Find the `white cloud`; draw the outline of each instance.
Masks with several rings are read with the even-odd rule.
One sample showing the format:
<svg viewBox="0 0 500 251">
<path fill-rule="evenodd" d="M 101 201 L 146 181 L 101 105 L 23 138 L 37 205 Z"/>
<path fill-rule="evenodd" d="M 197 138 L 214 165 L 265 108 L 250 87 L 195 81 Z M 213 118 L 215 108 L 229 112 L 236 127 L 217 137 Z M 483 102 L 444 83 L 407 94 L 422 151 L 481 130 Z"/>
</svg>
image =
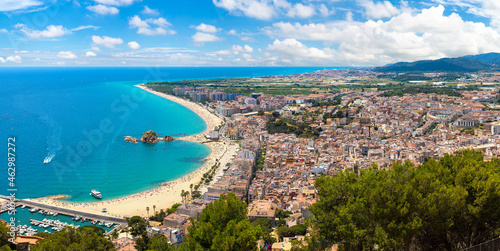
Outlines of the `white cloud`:
<svg viewBox="0 0 500 251">
<path fill-rule="evenodd" d="M 135 15 L 135 16 L 129 19 L 129 24 L 131 28 L 138 28 L 137 33 L 140 34 L 153 36 L 154 35 L 176 34 L 176 32 L 166 28 L 171 25 L 166 19 L 161 17 L 157 19 L 149 18 L 151 19 L 142 20 L 139 16 Z M 151 24 L 158 26 L 152 29 Z"/>
<path fill-rule="evenodd" d="M 16 55 L 14 56 L 8 56 L 8 57 L 4 59 L 3 57 L 0 57 L 0 63 L 12 62 L 15 63 L 22 63 L 22 60 L 20 56 Z"/>
<path fill-rule="evenodd" d="M 247 61 L 251 62 L 256 61 L 253 57 L 252 55 L 245 53 L 240 56 Z"/>
<path fill-rule="evenodd" d="M 306 58 L 323 58 L 321 59 L 330 58 L 332 55 L 324 51 L 313 47 L 309 48 L 300 42 L 295 39 L 286 39 L 281 41 L 277 39 L 270 45 L 268 45 L 267 50 L 274 51 L 287 56 Z"/>
<path fill-rule="evenodd" d="M 297 4 L 296 4 L 288 11 L 287 16 L 292 17 L 304 18 L 308 18 L 316 14 L 314 7 L 311 5 L 309 5 L 307 6 L 300 3 L 299 3 Z"/>
<path fill-rule="evenodd" d="M 215 36 L 217 35 L 207 33 L 199 32 L 195 32 L 197 33 L 193 35 L 192 38 L 194 42 L 203 44 L 205 42 L 212 42 L 221 41 L 222 39 L 222 38 Z"/>
<path fill-rule="evenodd" d="M 278 38 L 267 48 L 293 62 L 300 62 L 294 61 L 293 52 L 302 55 L 317 55 L 333 55 L 316 64 L 321 65 L 336 65 L 340 66 L 359 65 L 380 65 L 402 61 L 410 61 L 477 54 L 495 51 L 500 51 L 500 33 L 480 22 L 465 21 L 457 14 L 444 15 L 444 6 L 425 8 L 419 13 L 413 14 L 409 12 L 405 12 L 393 17 L 388 21 L 347 22 L 313 23 L 306 24 L 279 22 L 263 30 L 269 37 Z M 332 46 L 321 49 L 310 48 L 300 42 L 300 40 L 322 41 L 325 45 Z M 296 55 L 299 59 L 303 56 Z M 293 41 L 288 39 L 294 37 Z"/>
<path fill-rule="evenodd" d="M 217 7 L 225 9 L 231 13 L 238 14 L 236 15 L 242 14 L 246 16 L 262 20 L 268 20 L 272 18 L 272 17 L 276 15 L 276 11 L 273 5 L 269 1 L 263 0 L 213 0 L 213 2 Z"/>
<path fill-rule="evenodd" d="M 91 51 L 87 51 L 85 55 L 87 57 L 96 57 L 97 55 L 97 54 Z"/>
<path fill-rule="evenodd" d="M 98 14 L 103 15 L 115 15 L 119 13 L 119 10 L 115 7 L 106 6 L 101 4 L 98 5 L 90 6 L 87 7 L 87 9 Z"/>
<path fill-rule="evenodd" d="M 218 55 L 222 55 L 227 56 L 225 55 L 229 55 L 232 53 L 228 50 L 221 50 L 214 52 Z"/>
<path fill-rule="evenodd" d="M 345 20 L 349 22 L 352 22 L 353 20 L 353 13 L 350 11 L 348 11 L 345 16 Z"/>
<path fill-rule="evenodd" d="M 244 45 L 243 47 L 239 45 L 233 45 L 232 48 L 232 53 L 238 55 L 240 52 L 251 53 L 255 50 L 250 46 L 248 45 Z"/>
<path fill-rule="evenodd" d="M 158 15 L 159 15 L 159 11 L 156 9 L 151 9 L 147 6 L 144 6 L 143 12 L 142 10 L 141 13 L 143 14 Z"/>
<path fill-rule="evenodd" d="M 87 25 L 83 26 L 81 26 L 71 29 L 71 31 L 77 31 L 87 29 L 92 29 L 96 30 L 100 28 L 99 26 Z"/>
<path fill-rule="evenodd" d="M 375 3 L 371 0 L 358 0 L 360 6 L 362 6 L 365 10 L 365 15 L 369 18 L 373 18 L 377 19 L 390 17 L 398 15 L 400 12 L 400 10 L 394 6 L 393 6 L 391 2 L 387 1 L 379 2 Z"/>
<path fill-rule="evenodd" d="M 242 41 L 251 42 L 255 42 L 256 40 L 254 38 L 246 36 L 244 36 L 240 38 Z"/>
<path fill-rule="evenodd" d="M 70 51 L 62 51 L 57 54 L 57 57 L 67 59 L 75 59 L 77 58 L 76 54 L 75 54 Z"/>
<path fill-rule="evenodd" d="M 135 2 L 141 1 L 139 0 L 93 0 L 97 3 L 106 5 L 117 6 L 127 6 L 131 5 Z"/>
<path fill-rule="evenodd" d="M 236 35 L 237 34 L 236 30 L 233 29 L 229 31 L 228 34 L 232 35 Z"/>
<path fill-rule="evenodd" d="M 95 46 L 92 46 L 91 48 L 92 50 L 100 52 L 101 51 L 99 47 Z"/>
<path fill-rule="evenodd" d="M 66 28 L 61 25 L 50 25 L 44 30 L 33 30 L 29 28 L 24 24 L 19 23 L 15 25 L 15 28 L 18 28 L 20 32 L 24 33 L 28 38 L 33 39 L 51 39 L 74 33 L 72 31 L 79 31 L 85 29 L 92 29 L 96 30 L 100 28 L 96 26 L 91 25 L 81 26 L 71 29 Z"/>
<path fill-rule="evenodd" d="M 5 28 L 1 28 L 3 29 L 0 29 L 0 33 L 8 33 L 8 32 Z"/>
<path fill-rule="evenodd" d="M 211 25 L 207 25 L 207 24 L 202 23 L 194 28 L 196 29 L 196 30 L 207 33 L 215 33 L 219 31 L 221 29 L 214 27 L 216 26 Z"/>
<path fill-rule="evenodd" d="M 97 45 L 101 45 L 106 47 L 109 48 L 115 48 L 116 44 L 117 45 L 123 44 L 123 40 L 120 38 L 114 38 L 106 36 L 100 37 L 101 36 L 97 36 L 93 35 L 92 38 L 93 43 Z"/>
<path fill-rule="evenodd" d="M 72 32 L 72 31 L 67 29 L 61 25 L 49 25 L 46 30 L 38 31 L 40 30 L 32 30 L 26 27 L 26 25 L 20 24 L 19 24 L 15 26 L 22 29 L 19 30 L 25 34 L 25 35 L 31 39 L 36 39 L 53 38 L 62 36 L 73 33 Z"/>
<path fill-rule="evenodd" d="M 44 4 L 43 1 L 37 0 L 3 0 L 1 1 L 0 2 L 0 12 L 18 11 L 21 10 L 29 9 L 29 8 L 42 6 Z"/>
<path fill-rule="evenodd" d="M 327 6 L 325 4 L 321 4 L 319 8 L 319 11 L 321 15 L 325 17 L 330 15 L 334 13 L 334 11 L 333 10 L 329 10 Z"/>
<path fill-rule="evenodd" d="M 316 14 L 315 9 L 313 5 L 305 5 L 301 3 L 292 4 L 285 0 L 212 0 L 215 5 L 228 11 L 234 15 L 244 15 L 248 17 L 263 20 L 269 20 L 277 16 L 283 15 L 283 14 L 293 18 L 309 18 Z"/>
<path fill-rule="evenodd" d="M 497 0 L 439 0 L 439 4 L 440 3 L 453 6 L 457 6 L 463 9 L 472 14 L 490 19 L 490 25 L 497 29 L 500 29 L 500 2 Z"/>
<path fill-rule="evenodd" d="M 245 45 L 244 48 L 245 52 L 253 53 L 251 52 L 253 52 L 253 48 L 251 46 L 247 45 Z"/>
<path fill-rule="evenodd" d="M 139 45 L 140 44 L 134 41 L 132 41 L 127 44 L 129 48 L 135 50 L 140 49 L 141 46 Z"/>
<path fill-rule="evenodd" d="M 14 56 L 10 56 L 6 58 L 6 61 L 10 61 L 16 63 L 22 63 L 22 60 L 20 56 L 16 55 Z"/>
</svg>

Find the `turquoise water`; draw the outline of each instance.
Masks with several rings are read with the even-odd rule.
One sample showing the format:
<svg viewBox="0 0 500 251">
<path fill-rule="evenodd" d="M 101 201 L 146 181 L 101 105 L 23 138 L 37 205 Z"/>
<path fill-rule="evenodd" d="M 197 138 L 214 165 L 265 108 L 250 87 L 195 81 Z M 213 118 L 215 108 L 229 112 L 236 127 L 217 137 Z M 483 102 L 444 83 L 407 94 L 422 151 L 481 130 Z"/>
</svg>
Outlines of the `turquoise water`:
<svg viewBox="0 0 500 251">
<path fill-rule="evenodd" d="M 149 189 L 160 183 L 178 178 L 200 167 L 211 150 L 207 147 L 196 143 L 179 141 L 163 142 L 152 145 L 139 143 L 135 144 L 123 141 L 125 136 L 139 137 L 147 130 L 153 130 L 163 135 L 195 134 L 204 131 L 206 126 L 202 119 L 187 108 L 142 90 L 133 85 L 152 81 L 205 78 L 260 76 L 316 71 L 322 68 L 0 68 L 0 142 L 0 156 L 7 160 L 7 139 L 15 136 L 16 160 L 15 185 L 17 198 L 29 198 L 60 194 L 72 196 L 67 200 L 85 202 L 96 200 L 89 195 L 91 189 L 98 189 L 103 195 L 103 199 L 110 199 Z M 6 163 L 0 174 L 0 194 L 8 195 L 9 184 Z M 46 157 L 53 158 L 49 164 L 42 164 Z"/>
<path fill-rule="evenodd" d="M 9 215 L 7 211 L 1 214 L 0 215 L 0 219 L 4 220 L 10 223 L 10 218 L 15 217 L 17 225 L 26 225 L 38 230 L 38 232 L 45 232 L 46 230 L 51 233 L 53 233 L 52 227 L 44 228 L 33 225 L 30 224 L 30 219 L 38 220 L 39 221 L 43 221 L 43 219 L 56 220 L 77 226 L 79 225 L 81 227 L 87 225 L 94 225 L 89 221 L 83 223 L 80 221 L 72 221 L 72 217 L 64 215 L 51 216 L 39 214 L 38 212 L 34 213 L 29 212 L 29 207 L 24 208 L 18 207 L 16 210 L 16 216 Z M 99 226 L 107 232 L 111 231 L 114 227 Z"/>
</svg>

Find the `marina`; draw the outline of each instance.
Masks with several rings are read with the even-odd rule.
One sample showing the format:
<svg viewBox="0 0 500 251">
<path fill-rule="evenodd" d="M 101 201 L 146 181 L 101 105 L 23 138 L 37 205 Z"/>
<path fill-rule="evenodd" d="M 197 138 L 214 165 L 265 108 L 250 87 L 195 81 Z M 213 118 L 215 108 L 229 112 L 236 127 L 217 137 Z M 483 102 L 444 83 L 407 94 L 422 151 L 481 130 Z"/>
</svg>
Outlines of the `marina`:
<svg viewBox="0 0 500 251">
<path fill-rule="evenodd" d="M 19 229 L 18 233 L 22 235 L 32 236 L 40 232 L 54 233 L 60 231 L 67 226 L 78 228 L 89 225 L 97 226 L 102 228 L 108 233 L 121 226 L 127 224 L 127 220 L 118 218 L 79 212 L 62 208 L 51 207 L 40 205 L 37 203 L 24 200 L 16 201 L 16 215 L 9 215 L 7 210 L 0 211 L 0 219 L 7 221 L 10 221 L 10 217 L 15 217 L 15 221 Z"/>
</svg>

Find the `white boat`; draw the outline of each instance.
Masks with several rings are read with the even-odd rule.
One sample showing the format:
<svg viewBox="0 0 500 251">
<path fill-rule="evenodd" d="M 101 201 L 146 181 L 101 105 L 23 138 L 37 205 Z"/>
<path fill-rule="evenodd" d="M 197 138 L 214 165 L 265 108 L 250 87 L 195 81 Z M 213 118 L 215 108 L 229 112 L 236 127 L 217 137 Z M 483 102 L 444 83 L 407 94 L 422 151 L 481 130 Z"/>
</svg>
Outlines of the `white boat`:
<svg viewBox="0 0 500 251">
<path fill-rule="evenodd" d="M 31 213 L 37 212 L 39 209 L 36 207 L 32 208 L 29 210 Z"/>
<path fill-rule="evenodd" d="M 91 195 L 96 198 L 98 199 L 102 199 L 102 196 L 100 192 L 96 190 L 92 190 L 90 194 Z"/>
</svg>

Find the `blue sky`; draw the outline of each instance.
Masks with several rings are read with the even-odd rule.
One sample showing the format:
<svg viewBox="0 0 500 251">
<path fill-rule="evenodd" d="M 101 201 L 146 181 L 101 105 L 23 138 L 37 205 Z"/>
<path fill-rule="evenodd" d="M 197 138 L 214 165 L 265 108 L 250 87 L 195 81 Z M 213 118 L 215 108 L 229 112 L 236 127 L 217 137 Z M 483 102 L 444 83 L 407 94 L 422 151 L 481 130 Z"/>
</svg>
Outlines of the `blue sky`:
<svg viewBox="0 0 500 251">
<path fill-rule="evenodd" d="M 174 1 L 142 0 L 1 0 L 0 5 L 0 66 L 341 66 L 375 66 L 402 61 L 409 61 L 494 52 L 500 52 L 500 0 L 431 0 L 427 1 L 327 0 L 200 0 Z"/>
</svg>

